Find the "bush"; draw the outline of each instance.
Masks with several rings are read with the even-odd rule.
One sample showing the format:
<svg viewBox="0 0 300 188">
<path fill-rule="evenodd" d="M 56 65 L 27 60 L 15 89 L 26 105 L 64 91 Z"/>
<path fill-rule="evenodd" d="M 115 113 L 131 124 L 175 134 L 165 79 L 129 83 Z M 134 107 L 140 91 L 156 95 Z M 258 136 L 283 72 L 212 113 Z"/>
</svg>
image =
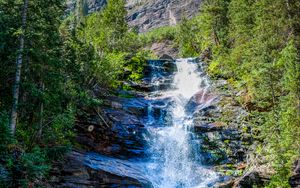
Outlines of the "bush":
<svg viewBox="0 0 300 188">
<path fill-rule="evenodd" d="M 21 184 L 26 187 L 27 187 L 29 183 L 38 184 L 40 179 L 41 180 L 45 177 L 48 172 L 50 168 L 45 152 L 38 147 L 36 147 L 31 151 L 33 152 L 25 153 L 21 156 L 20 162 L 20 166 L 19 166 L 24 178 L 20 180 Z"/>
<path fill-rule="evenodd" d="M 146 33 L 140 35 L 140 39 L 142 44 L 147 45 L 156 42 L 160 42 L 164 40 L 175 40 L 178 31 L 177 30 L 177 26 L 165 26 L 163 27 L 157 28 L 150 31 Z"/>
<path fill-rule="evenodd" d="M 128 61 L 126 62 L 125 67 L 125 68 L 129 74 L 128 73 L 127 78 L 128 80 L 137 82 L 143 77 L 144 67 L 146 66 L 147 62 L 145 58 L 145 54 L 141 53 L 138 53 Z"/>
</svg>

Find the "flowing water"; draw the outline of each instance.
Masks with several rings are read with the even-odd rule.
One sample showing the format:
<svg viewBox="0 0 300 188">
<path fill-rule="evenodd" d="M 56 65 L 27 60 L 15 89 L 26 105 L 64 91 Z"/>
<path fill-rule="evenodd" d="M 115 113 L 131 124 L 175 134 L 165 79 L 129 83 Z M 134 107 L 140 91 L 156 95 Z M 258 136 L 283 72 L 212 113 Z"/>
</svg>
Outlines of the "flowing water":
<svg viewBox="0 0 300 188">
<path fill-rule="evenodd" d="M 209 89 L 209 82 L 203 71 L 201 66 L 193 59 L 180 59 L 175 62 L 178 71 L 173 75 L 164 75 L 156 61 L 150 63 L 152 67 L 151 82 L 155 87 L 153 92 L 147 97 L 151 101 L 148 110 L 147 125 L 149 134 L 145 137 L 148 143 L 146 168 L 145 173 L 156 188 L 173 188 L 208 187 L 208 184 L 214 181 L 218 177 L 215 173 L 201 164 L 200 160 L 201 158 L 199 150 L 201 142 L 193 132 L 193 113 L 187 109 L 190 100 L 197 98 L 197 109 L 200 110 L 211 103 L 214 99 L 204 100 Z M 164 82 L 171 83 L 169 87 L 160 87 Z"/>
<path fill-rule="evenodd" d="M 201 151 L 199 151 L 201 144 L 201 140 L 193 131 L 193 119 L 194 113 L 211 105 L 215 99 L 209 95 L 210 85 L 201 65 L 194 59 L 180 59 L 173 63 L 167 63 L 163 61 L 149 61 L 150 70 L 145 78 L 145 82 L 152 91 L 148 93 L 146 99 L 142 98 L 132 99 L 135 106 L 139 100 L 146 101 L 144 104 L 148 106 L 147 114 L 143 123 L 145 128 L 140 137 L 133 137 L 140 134 L 134 132 L 124 131 L 117 129 L 123 145 L 114 148 L 126 147 L 131 148 L 130 152 L 137 151 L 142 151 L 143 156 L 130 158 L 106 156 L 98 154 L 90 153 L 85 156 L 85 164 L 94 169 L 100 170 L 122 177 L 130 177 L 125 180 L 120 182 L 116 182 L 107 184 L 107 181 L 111 182 L 109 178 L 102 179 L 104 187 L 128 187 L 132 179 L 142 182 L 142 187 L 149 187 L 151 183 L 155 188 L 203 188 L 210 187 L 219 179 L 215 172 L 201 164 Z M 142 142 L 142 146 L 134 144 Z M 125 150 L 122 154 L 128 155 Z M 127 102 L 131 103 L 128 98 Z M 133 185 L 129 187 L 137 187 Z"/>
</svg>

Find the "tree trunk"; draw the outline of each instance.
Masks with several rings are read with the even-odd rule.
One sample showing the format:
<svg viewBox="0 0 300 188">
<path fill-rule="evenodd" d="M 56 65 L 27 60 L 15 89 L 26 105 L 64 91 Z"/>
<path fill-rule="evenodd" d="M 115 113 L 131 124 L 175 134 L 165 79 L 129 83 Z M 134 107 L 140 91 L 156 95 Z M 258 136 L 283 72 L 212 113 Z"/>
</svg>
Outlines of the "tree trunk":
<svg viewBox="0 0 300 188">
<path fill-rule="evenodd" d="M 42 139 L 43 123 L 44 123 L 43 118 L 44 108 L 44 104 L 42 100 L 40 102 L 40 115 L 39 119 L 40 117 L 39 127 L 37 139 L 39 143 Z M 41 81 L 41 86 L 42 92 L 44 92 L 45 86 L 46 85 L 42 82 Z"/>
<path fill-rule="evenodd" d="M 24 43 L 25 37 L 24 35 L 26 27 L 27 18 L 28 4 L 28 0 L 24 0 L 24 2 L 22 14 L 22 32 L 19 39 L 19 48 L 16 63 L 15 82 L 13 86 L 13 101 L 11 113 L 10 122 L 10 126 L 12 134 L 15 135 L 16 130 L 16 126 L 18 114 L 17 110 L 18 106 L 19 98 L 19 94 L 21 75 L 21 71 L 23 60 Z"/>
</svg>

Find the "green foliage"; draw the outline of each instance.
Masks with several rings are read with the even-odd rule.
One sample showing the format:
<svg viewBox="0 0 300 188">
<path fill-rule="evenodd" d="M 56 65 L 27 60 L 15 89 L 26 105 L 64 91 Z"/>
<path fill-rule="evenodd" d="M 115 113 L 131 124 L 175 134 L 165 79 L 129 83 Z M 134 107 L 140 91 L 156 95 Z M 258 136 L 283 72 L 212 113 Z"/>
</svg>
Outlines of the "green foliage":
<svg viewBox="0 0 300 188">
<path fill-rule="evenodd" d="M 255 132 L 258 145 L 257 149 L 254 153 L 261 163 L 269 163 L 276 172 L 272 178 L 269 187 L 288 187 L 288 179 L 293 161 L 300 157 L 299 144 L 299 119 L 300 93 L 299 40 L 300 36 L 299 29 L 299 22 L 300 16 L 299 11 L 300 5 L 299 1 L 290 1 L 280 0 L 276 1 L 268 0 L 255 1 L 247 0 L 207 0 L 203 2 L 200 15 L 190 20 L 184 20 L 181 24 L 178 40 L 182 56 L 197 56 L 204 50 L 208 48 L 212 50 L 212 57 L 208 69 L 212 77 L 220 77 L 227 78 L 229 83 L 238 90 L 244 91 L 238 100 L 253 115 L 250 121 L 252 125 L 251 129 Z"/>
<path fill-rule="evenodd" d="M 32 151 L 25 152 L 21 150 L 12 136 L 8 126 L 8 117 L 3 111 L 0 115 L 0 187 L 13 187 L 18 185 L 24 187 L 28 187 L 28 183 L 35 182 L 44 178 L 50 168 L 46 153 L 38 147 L 34 147 Z"/>
<path fill-rule="evenodd" d="M 96 83 L 101 85 L 103 87 L 117 88 L 120 84 L 120 79 L 124 72 L 125 60 L 128 55 L 136 53 L 140 46 L 138 36 L 129 29 L 126 20 L 127 13 L 125 7 L 125 2 L 122 0 L 116 1 L 108 1 L 108 3 L 104 10 L 100 12 L 96 12 L 85 17 L 83 16 L 77 19 L 77 23 L 80 19 L 80 24 L 74 24 L 76 21 L 74 17 L 70 16 L 62 25 L 61 29 L 67 45 L 66 53 L 70 57 L 76 57 L 70 62 L 70 68 L 74 67 L 74 63 L 76 66 L 74 75 L 82 82 L 81 86 L 85 86 L 84 90 L 88 90 Z M 76 25 L 73 28 L 72 25 Z"/>
<path fill-rule="evenodd" d="M 143 53 L 137 53 L 136 56 L 132 57 L 129 61 L 126 62 L 126 66 L 125 67 L 129 73 L 128 74 L 128 78 L 129 80 L 137 82 L 138 81 L 143 77 L 144 73 L 144 67 L 146 66 L 147 62 Z"/>
<path fill-rule="evenodd" d="M 48 134 L 44 134 L 43 141 L 51 146 L 52 145 L 56 145 L 60 146 L 61 145 L 66 146 L 70 145 L 70 140 L 73 138 L 74 134 L 72 130 L 75 122 L 75 116 L 74 111 L 72 108 L 68 108 L 65 113 L 63 113 L 58 116 L 54 117 L 51 121 L 51 126 L 46 126 L 44 130 L 43 131 Z"/>
<path fill-rule="evenodd" d="M 299 83 L 300 79 L 300 69 L 298 56 L 294 41 L 290 41 L 286 48 L 281 52 L 281 56 L 277 64 L 279 66 L 284 66 L 284 72 L 283 77 L 281 81 L 282 92 L 287 94 L 279 98 L 279 103 L 277 112 L 278 118 L 278 122 L 271 125 L 267 130 L 274 129 L 273 133 L 274 137 L 272 140 L 269 140 L 269 144 L 271 144 L 272 150 L 268 151 L 270 152 L 268 156 L 271 156 L 273 160 L 273 166 L 277 172 L 272 179 L 270 187 L 274 187 L 279 185 L 283 187 L 288 187 L 288 179 L 291 174 L 290 168 L 294 162 L 300 154 L 300 139 L 300 130 L 299 126 L 300 122 L 300 112 L 299 108 L 300 100 L 299 95 L 300 87 Z M 271 132 L 269 131 L 265 132 L 266 136 Z"/>
<path fill-rule="evenodd" d="M 0 61 L 1 59 L 0 68 L 0 111 L 7 110 L 6 106 L 12 104 L 10 103 L 11 97 L 11 92 L 6 92 L 11 90 L 11 83 L 6 79 L 12 77 L 14 72 L 15 66 L 13 62 L 15 62 L 15 58 L 16 50 L 15 52 L 17 36 L 16 33 L 20 24 L 21 19 L 19 19 L 20 14 L 17 8 L 21 5 L 19 1 L 9 0 L 2 0 L 0 3 Z"/>
<path fill-rule="evenodd" d="M 126 20 L 127 11 L 126 13 L 125 5 L 123 0 L 118 0 L 116 1 L 108 1 L 108 4 L 102 12 L 97 12 L 92 14 L 85 18 L 86 19 L 85 24 L 81 29 L 79 33 L 79 37 L 87 42 L 91 43 L 102 58 L 105 54 L 102 53 L 126 52 L 136 48 L 136 44 L 131 41 L 135 41 L 137 37 L 136 34 L 129 30 Z"/>
<path fill-rule="evenodd" d="M 4 112 L 0 112 L 0 187 L 5 187 L 9 181 L 9 173 L 7 168 L 7 164 L 11 161 L 10 151 L 9 147 L 13 144 L 13 141 L 10 130 L 8 126 L 8 115 Z"/>
<path fill-rule="evenodd" d="M 27 187 L 30 182 L 35 182 L 42 179 L 46 175 L 49 170 L 50 167 L 45 154 L 39 147 L 35 147 L 32 151 L 33 152 L 25 153 L 21 156 L 20 163 L 20 169 L 25 179 L 21 180 L 21 185 L 22 183 L 23 187 Z"/>
<path fill-rule="evenodd" d="M 0 38 L 1 43 L 0 52 L 1 59 L 0 84 L 0 135 L 0 156 L 1 186 L 8 187 L 26 187 L 30 184 L 34 185 L 46 175 L 50 164 L 48 158 L 50 157 L 44 148 L 63 146 L 66 148 L 70 143 L 74 133 L 72 133 L 74 123 L 75 113 L 74 107 L 76 100 L 76 93 L 75 80 L 68 67 L 71 58 L 67 60 L 62 51 L 66 48 L 59 31 L 61 19 L 64 14 L 64 5 L 62 1 L 55 0 L 50 3 L 39 0 L 29 1 L 27 23 L 24 34 L 25 38 L 21 83 L 20 88 L 20 97 L 18 109 L 18 120 L 17 133 L 15 139 L 10 133 L 8 126 L 8 114 L 3 112 L 11 110 L 12 101 L 11 96 L 14 77 L 16 56 L 19 42 L 18 37 L 20 34 L 21 22 L 21 17 L 20 13 L 23 5 L 23 1 L 2 0 L 0 3 L 0 21 L 1 25 Z M 57 157 L 51 157 L 53 160 Z"/>
<path fill-rule="evenodd" d="M 184 57 L 194 57 L 200 54 L 201 49 L 198 49 L 201 47 L 201 43 L 202 39 L 200 34 L 202 30 L 199 22 L 199 19 L 193 19 L 191 20 L 183 19 L 179 27 L 179 31 L 177 37 L 178 42 L 180 47 L 180 54 Z"/>
<path fill-rule="evenodd" d="M 161 42 L 165 40 L 175 40 L 178 32 L 178 30 L 177 26 L 166 26 L 162 27 L 156 28 L 152 30 L 145 33 L 140 34 L 139 38 L 140 38 L 142 45 L 147 45 L 152 44 L 156 42 Z"/>
<path fill-rule="evenodd" d="M 4 112 L 0 112 L 0 158 L 1 162 L 2 162 L 6 161 L 9 153 L 9 145 L 13 143 L 13 139 L 12 138 L 11 133 L 8 126 L 8 115 Z"/>
</svg>

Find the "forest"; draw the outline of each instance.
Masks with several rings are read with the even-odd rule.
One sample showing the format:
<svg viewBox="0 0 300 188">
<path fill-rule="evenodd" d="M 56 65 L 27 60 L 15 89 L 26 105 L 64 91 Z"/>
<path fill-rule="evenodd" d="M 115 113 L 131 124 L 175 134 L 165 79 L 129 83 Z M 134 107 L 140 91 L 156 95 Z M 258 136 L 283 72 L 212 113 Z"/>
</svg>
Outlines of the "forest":
<svg viewBox="0 0 300 188">
<path fill-rule="evenodd" d="M 147 60 L 159 58 L 144 47 L 155 42 L 172 41 L 174 48 L 179 48 L 179 56 L 183 58 L 204 56 L 203 61 L 211 80 L 223 79 L 227 81 L 231 88 L 240 92 L 234 98 L 239 106 L 249 113 L 246 120 L 249 124 L 249 130 L 254 141 L 249 146 L 246 159 L 247 169 L 262 167 L 272 175 L 263 187 L 291 187 L 289 179 L 292 175 L 294 162 L 300 158 L 300 1 L 296 0 L 203 0 L 198 15 L 190 19 L 184 17 L 178 25 L 160 27 L 144 33 L 139 33 L 127 23 L 127 12 L 124 0 L 109 0 L 105 8 L 101 11 L 89 13 L 84 0 L 78 0 L 75 9 L 71 12 L 66 12 L 66 2 L 62 0 L 0 0 L 0 187 L 44 187 L 53 166 L 57 161 L 62 161 L 66 154 L 78 147 L 76 121 L 84 113 L 84 109 L 101 106 L 104 102 L 102 98 L 95 95 L 95 89 L 100 88 L 109 94 L 102 93 L 102 95 L 116 95 L 120 90 L 130 91 L 135 89 L 125 83 L 138 83 L 143 77 Z"/>
</svg>

